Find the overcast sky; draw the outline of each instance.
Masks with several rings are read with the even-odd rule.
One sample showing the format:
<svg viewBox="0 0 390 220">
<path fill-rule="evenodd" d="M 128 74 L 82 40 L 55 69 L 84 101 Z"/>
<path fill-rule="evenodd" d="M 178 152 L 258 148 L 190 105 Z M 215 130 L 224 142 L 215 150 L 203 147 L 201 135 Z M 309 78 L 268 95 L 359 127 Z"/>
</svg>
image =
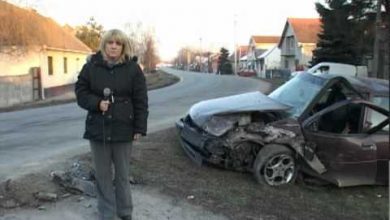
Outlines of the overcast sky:
<svg viewBox="0 0 390 220">
<path fill-rule="evenodd" d="M 67 23 L 73 26 L 85 24 L 91 16 L 95 17 L 96 21 L 104 26 L 105 30 L 113 28 L 123 29 L 125 23 L 136 23 L 141 22 L 145 25 L 155 29 L 160 56 L 164 59 L 172 58 L 180 48 L 189 45 L 196 47 L 200 47 L 204 50 L 208 48 L 219 48 L 223 46 L 232 50 L 235 40 L 238 45 L 247 44 L 251 35 L 281 35 L 287 17 L 298 17 L 307 18 L 318 17 L 314 3 L 319 0 L 241 0 L 237 1 L 215 0 L 139 0 L 135 1 L 129 0 L 65 0 L 61 1 L 55 0 L 11 0 L 9 1 L 20 5 L 33 7 L 41 14 L 52 18 L 62 25 Z"/>
</svg>

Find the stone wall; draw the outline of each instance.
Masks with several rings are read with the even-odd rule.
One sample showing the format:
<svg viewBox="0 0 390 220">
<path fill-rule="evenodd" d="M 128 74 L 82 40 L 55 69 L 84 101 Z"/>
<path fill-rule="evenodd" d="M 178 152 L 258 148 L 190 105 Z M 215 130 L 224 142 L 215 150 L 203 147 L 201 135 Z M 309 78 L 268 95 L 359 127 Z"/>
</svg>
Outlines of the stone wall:
<svg viewBox="0 0 390 220">
<path fill-rule="evenodd" d="M 21 103 L 30 102 L 34 100 L 33 91 L 33 73 L 31 72 L 25 75 L 13 76 L 0 76 L 0 107 L 7 107 Z"/>
</svg>

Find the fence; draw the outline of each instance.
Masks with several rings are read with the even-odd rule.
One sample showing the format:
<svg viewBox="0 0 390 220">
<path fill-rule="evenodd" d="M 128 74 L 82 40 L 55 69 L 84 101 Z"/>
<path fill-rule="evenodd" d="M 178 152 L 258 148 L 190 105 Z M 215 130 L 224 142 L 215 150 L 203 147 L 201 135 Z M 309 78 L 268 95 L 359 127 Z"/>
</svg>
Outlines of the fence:
<svg viewBox="0 0 390 220">
<path fill-rule="evenodd" d="M 39 68 L 31 68 L 28 74 L 15 76 L 0 76 L 0 107 L 8 107 L 14 105 L 23 103 L 30 102 L 41 99 L 42 95 L 41 93 L 40 72 Z"/>
</svg>

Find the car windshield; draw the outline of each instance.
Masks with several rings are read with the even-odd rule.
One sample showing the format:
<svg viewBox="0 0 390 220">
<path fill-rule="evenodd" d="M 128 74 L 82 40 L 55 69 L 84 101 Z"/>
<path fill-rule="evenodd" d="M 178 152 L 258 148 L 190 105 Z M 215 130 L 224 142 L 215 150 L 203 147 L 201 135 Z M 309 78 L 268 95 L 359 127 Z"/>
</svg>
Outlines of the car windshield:
<svg viewBox="0 0 390 220">
<path fill-rule="evenodd" d="M 389 106 L 390 102 L 389 101 L 389 97 L 374 96 L 372 101 L 373 103 L 380 106 L 385 109 L 389 110 Z"/>
<path fill-rule="evenodd" d="M 287 82 L 271 93 L 269 97 L 282 103 L 293 107 L 289 110 L 289 114 L 294 117 L 299 117 L 312 100 L 316 95 L 322 88 L 325 83 L 325 79 L 309 74 L 299 74 Z"/>
</svg>

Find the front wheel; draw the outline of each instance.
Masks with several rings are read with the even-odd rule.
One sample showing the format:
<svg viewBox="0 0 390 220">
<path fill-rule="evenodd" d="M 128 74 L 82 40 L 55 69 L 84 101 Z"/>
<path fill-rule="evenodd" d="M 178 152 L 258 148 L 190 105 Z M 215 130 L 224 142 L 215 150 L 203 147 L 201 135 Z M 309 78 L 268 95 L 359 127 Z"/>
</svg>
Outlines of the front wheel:
<svg viewBox="0 0 390 220">
<path fill-rule="evenodd" d="M 253 169 L 254 175 L 257 181 L 262 184 L 266 184 L 272 186 L 278 186 L 288 184 L 294 182 L 296 178 L 298 169 L 295 159 L 293 155 L 293 151 L 286 147 L 286 146 L 274 144 L 270 144 L 263 147 L 259 152 L 254 163 Z"/>
</svg>

